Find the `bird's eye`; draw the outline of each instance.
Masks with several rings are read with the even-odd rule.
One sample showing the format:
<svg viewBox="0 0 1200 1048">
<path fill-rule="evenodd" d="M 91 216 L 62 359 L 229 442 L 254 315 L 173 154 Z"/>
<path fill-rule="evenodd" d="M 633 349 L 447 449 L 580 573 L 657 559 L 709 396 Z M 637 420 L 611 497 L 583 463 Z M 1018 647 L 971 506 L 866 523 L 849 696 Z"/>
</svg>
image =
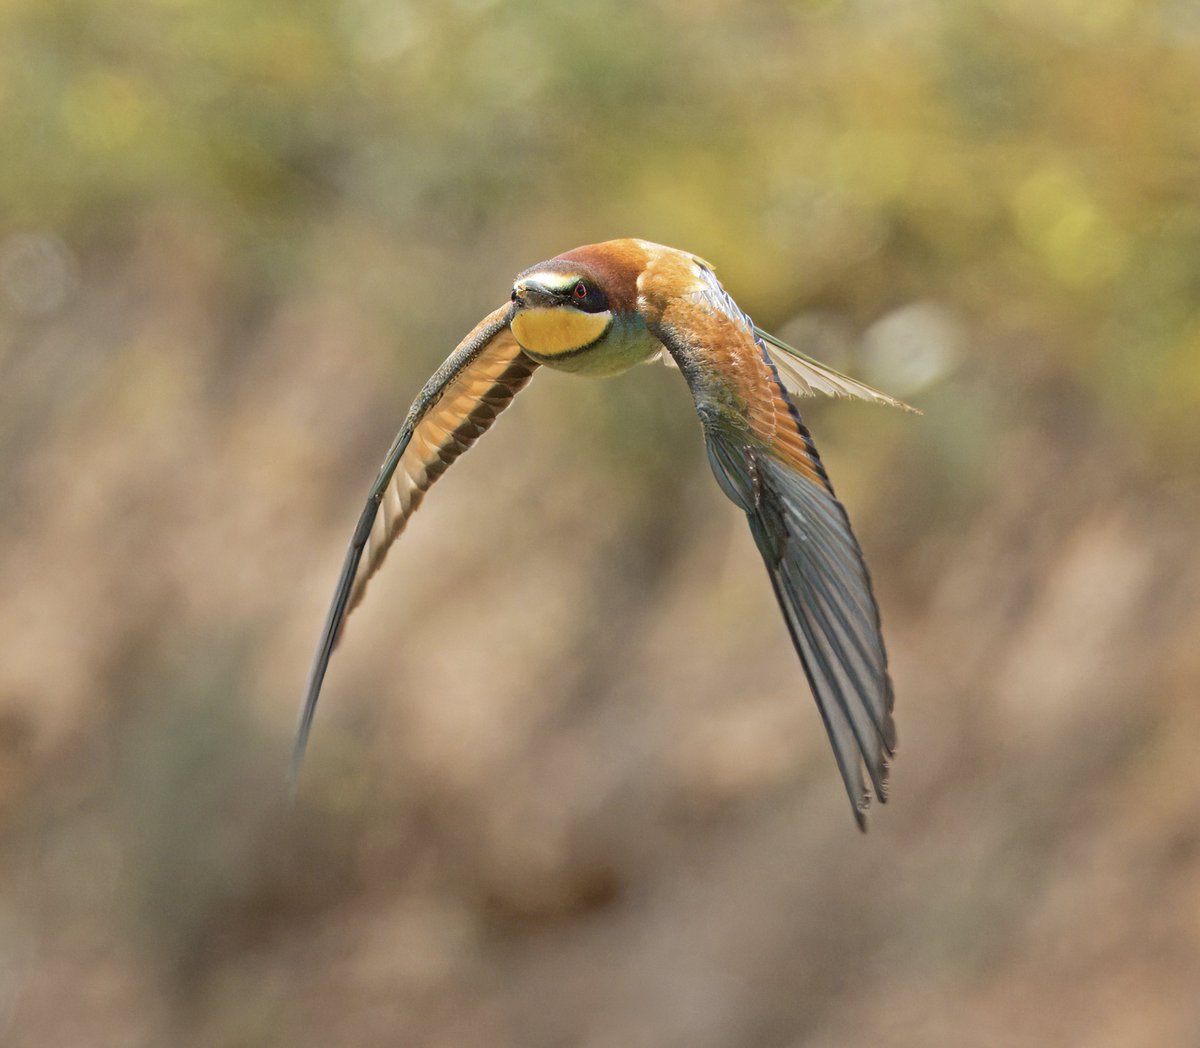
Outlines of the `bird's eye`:
<svg viewBox="0 0 1200 1048">
<path fill-rule="evenodd" d="M 517 290 L 514 288 L 511 294 L 511 301 L 515 303 L 519 298 Z"/>
<path fill-rule="evenodd" d="M 588 289 L 586 285 L 583 281 L 580 281 L 574 286 L 573 293 L 574 298 L 581 301 L 587 298 L 588 294 Z"/>
</svg>

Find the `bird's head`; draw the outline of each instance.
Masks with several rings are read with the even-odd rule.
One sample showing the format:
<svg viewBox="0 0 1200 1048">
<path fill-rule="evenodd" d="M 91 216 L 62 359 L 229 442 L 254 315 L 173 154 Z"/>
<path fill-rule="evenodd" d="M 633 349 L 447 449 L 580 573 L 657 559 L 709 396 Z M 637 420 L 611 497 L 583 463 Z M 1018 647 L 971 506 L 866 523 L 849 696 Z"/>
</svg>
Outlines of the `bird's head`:
<svg viewBox="0 0 1200 1048">
<path fill-rule="evenodd" d="M 613 317 L 608 297 L 597 274 L 585 265 L 555 259 L 528 270 L 515 281 L 511 296 L 514 306 L 510 328 L 522 348 L 538 357 L 552 358 L 584 350 L 603 338 L 611 325 Z"/>
<path fill-rule="evenodd" d="M 578 249 L 536 265 L 518 275 L 512 290 L 513 311 L 510 326 L 517 341 L 526 352 L 538 359 L 549 362 L 583 352 L 601 342 L 612 328 L 615 316 L 632 311 L 636 304 L 636 281 L 644 262 L 637 251 L 625 246 L 636 242 L 615 241 Z"/>
</svg>

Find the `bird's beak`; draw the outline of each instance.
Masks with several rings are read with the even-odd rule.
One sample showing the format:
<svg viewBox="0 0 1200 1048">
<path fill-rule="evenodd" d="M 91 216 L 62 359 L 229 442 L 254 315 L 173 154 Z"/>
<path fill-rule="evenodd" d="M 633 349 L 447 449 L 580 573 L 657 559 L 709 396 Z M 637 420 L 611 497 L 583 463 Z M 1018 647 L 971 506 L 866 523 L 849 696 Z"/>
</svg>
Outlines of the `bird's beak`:
<svg viewBox="0 0 1200 1048">
<path fill-rule="evenodd" d="M 556 293 L 535 282 L 523 280 L 514 285 L 512 300 L 520 308 L 546 308 L 561 304 L 561 297 Z"/>
</svg>

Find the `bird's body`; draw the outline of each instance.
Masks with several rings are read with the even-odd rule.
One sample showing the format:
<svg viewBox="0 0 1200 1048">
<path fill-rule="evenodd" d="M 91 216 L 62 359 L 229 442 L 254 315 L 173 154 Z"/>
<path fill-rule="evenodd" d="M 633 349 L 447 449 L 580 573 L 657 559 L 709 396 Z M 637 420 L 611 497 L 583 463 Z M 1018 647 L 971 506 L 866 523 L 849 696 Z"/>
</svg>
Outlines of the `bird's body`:
<svg viewBox="0 0 1200 1048">
<path fill-rule="evenodd" d="M 869 798 L 861 770 L 865 767 L 879 799 L 886 799 L 887 762 L 895 747 L 891 687 L 877 609 L 860 550 L 792 397 L 822 392 L 905 406 L 798 353 L 754 326 L 720 284 L 709 265 L 697 256 L 642 240 L 626 239 L 578 248 L 525 270 L 514 282 L 510 302 L 485 317 L 423 387 L 386 459 L 356 529 L 312 669 L 297 741 L 296 760 L 302 755 L 323 677 L 346 615 L 360 601 L 367 582 L 434 480 L 484 432 L 540 365 L 591 376 L 614 375 L 661 355 L 678 366 L 692 392 L 714 474 L 724 493 L 745 511 L 788 628 L 816 698 L 860 827 Z"/>
</svg>

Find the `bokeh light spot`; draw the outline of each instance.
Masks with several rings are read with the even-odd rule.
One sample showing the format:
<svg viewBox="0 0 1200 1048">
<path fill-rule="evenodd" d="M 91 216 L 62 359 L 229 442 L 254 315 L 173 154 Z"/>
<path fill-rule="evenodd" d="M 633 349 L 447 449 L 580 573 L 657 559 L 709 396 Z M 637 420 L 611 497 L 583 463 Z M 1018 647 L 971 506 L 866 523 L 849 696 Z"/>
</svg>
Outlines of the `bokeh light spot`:
<svg viewBox="0 0 1200 1048">
<path fill-rule="evenodd" d="M 862 342 L 863 364 L 869 379 L 895 395 L 907 396 L 946 376 L 954 367 L 960 355 L 964 338 L 962 324 L 946 307 L 934 302 L 918 302 L 903 306 L 886 314 L 865 332 Z"/>
<path fill-rule="evenodd" d="M 55 312 L 71 297 L 76 285 L 76 263 L 73 255 L 61 238 L 46 232 L 26 232 L 11 235 L 0 243 L 0 291 L 17 312 L 29 316 L 42 316 Z"/>
</svg>

